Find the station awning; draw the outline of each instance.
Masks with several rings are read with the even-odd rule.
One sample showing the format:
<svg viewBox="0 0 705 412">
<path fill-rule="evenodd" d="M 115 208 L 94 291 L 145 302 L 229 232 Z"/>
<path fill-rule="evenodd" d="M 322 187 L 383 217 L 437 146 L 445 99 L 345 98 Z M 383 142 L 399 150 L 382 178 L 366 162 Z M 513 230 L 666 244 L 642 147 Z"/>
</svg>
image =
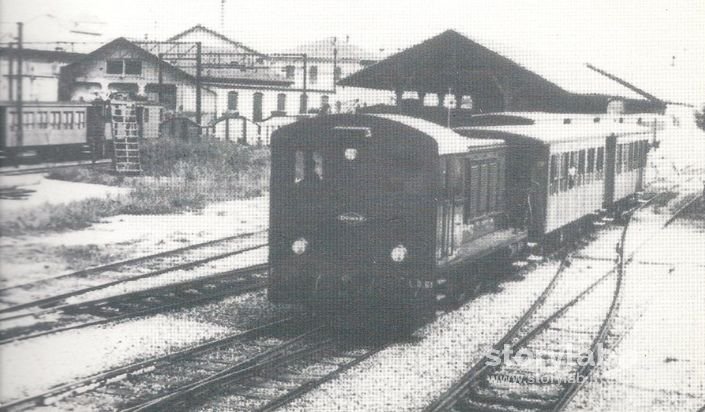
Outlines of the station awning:
<svg viewBox="0 0 705 412">
<path fill-rule="evenodd" d="M 544 91 L 563 92 L 558 86 L 512 61 L 452 30 L 448 30 L 426 41 L 391 56 L 340 81 L 339 85 L 367 88 L 389 90 L 416 91 L 431 93 L 447 93 L 450 88 L 453 94 L 470 95 L 483 88 L 483 83 L 506 83 L 506 76 L 516 83 L 521 83 L 523 87 L 538 88 Z"/>
</svg>

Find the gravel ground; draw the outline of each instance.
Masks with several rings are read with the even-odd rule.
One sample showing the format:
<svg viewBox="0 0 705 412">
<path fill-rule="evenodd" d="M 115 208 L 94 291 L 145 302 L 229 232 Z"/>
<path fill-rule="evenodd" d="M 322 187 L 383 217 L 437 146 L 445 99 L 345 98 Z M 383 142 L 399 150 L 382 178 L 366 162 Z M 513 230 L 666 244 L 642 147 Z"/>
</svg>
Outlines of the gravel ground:
<svg viewBox="0 0 705 412">
<path fill-rule="evenodd" d="M 275 306 L 268 302 L 264 290 L 226 299 L 206 305 L 173 311 L 164 314 L 96 327 L 91 327 L 42 337 L 3 346 L 0 351 L 0 361 L 4 367 L 0 369 L 0 403 L 46 390 L 55 385 L 79 379 L 115 367 L 158 356 L 226 335 L 249 329 L 295 313 L 286 305 Z M 90 394 L 94 406 L 114 402 L 102 402 Z M 63 406 L 77 407 L 72 400 Z M 72 408 L 60 407 L 64 410 Z"/>
<path fill-rule="evenodd" d="M 200 212 L 169 215 L 122 215 L 111 217 L 86 229 L 59 233 L 47 233 L 34 236 L 0 237 L 0 253 L 3 257 L 0 275 L 0 288 L 41 279 L 85 268 L 89 266 L 127 258 L 135 258 L 237 234 L 262 231 L 268 229 L 268 195 L 257 198 L 214 203 Z M 91 259 L 84 259 L 83 264 L 60 255 L 68 249 L 82 251 L 88 248 L 101 256 Z"/>
<path fill-rule="evenodd" d="M 702 250 L 705 239 L 705 222 L 678 222 L 664 231 L 660 242 L 653 242 L 638 253 L 637 258 L 660 264 L 633 264 L 628 267 L 623 301 L 607 345 L 610 349 L 605 363 L 596 372 L 592 379 L 574 399 L 569 410 L 636 410 L 651 411 L 674 410 L 696 410 L 705 404 L 705 356 L 702 350 L 705 346 L 705 299 L 705 255 Z"/>
<path fill-rule="evenodd" d="M 55 385 L 103 371 L 107 369 L 133 361 L 165 353 L 226 334 L 227 328 L 202 322 L 198 322 L 167 315 L 158 315 L 149 318 L 92 328 L 86 328 L 5 345 L 0 352 L 2 367 L 0 373 L 0 401 L 3 402 L 48 389 Z"/>
<path fill-rule="evenodd" d="M 62 204 L 90 198 L 101 198 L 114 197 L 128 193 L 130 189 L 126 188 L 94 184 L 62 181 L 51 179 L 46 179 L 43 174 L 27 174 L 29 175 L 5 176 L 0 176 L 0 186 L 5 187 L 14 186 L 35 191 L 27 198 L 19 200 L 7 199 L 2 199 L 2 209 L 7 218 L 12 218 L 12 212 L 24 210 L 46 204 Z"/>
<path fill-rule="evenodd" d="M 339 379 L 328 383 L 292 403 L 285 409 L 294 411 L 329 410 L 340 410 L 393 411 L 421 409 L 446 389 L 483 355 L 521 315 L 545 287 L 554 274 L 559 264 L 552 262 L 533 270 L 523 281 L 505 283 L 502 292 L 481 296 L 455 311 L 442 316 L 437 320 L 415 333 L 420 338 L 418 342 L 397 344 L 341 375 Z"/>
</svg>

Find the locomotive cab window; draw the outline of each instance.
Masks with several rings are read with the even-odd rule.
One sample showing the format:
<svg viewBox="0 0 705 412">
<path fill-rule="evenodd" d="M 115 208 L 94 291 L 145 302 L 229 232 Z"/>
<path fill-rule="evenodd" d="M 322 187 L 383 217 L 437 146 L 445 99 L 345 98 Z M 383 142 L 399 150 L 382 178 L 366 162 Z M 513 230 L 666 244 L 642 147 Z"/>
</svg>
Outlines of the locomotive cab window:
<svg viewBox="0 0 705 412">
<path fill-rule="evenodd" d="M 323 157 L 319 151 L 303 151 L 299 150 L 295 152 L 294 167 L 294 183 L 297 184 L 304 182 L 317 182 L 323 180 Z"/>
</svg>

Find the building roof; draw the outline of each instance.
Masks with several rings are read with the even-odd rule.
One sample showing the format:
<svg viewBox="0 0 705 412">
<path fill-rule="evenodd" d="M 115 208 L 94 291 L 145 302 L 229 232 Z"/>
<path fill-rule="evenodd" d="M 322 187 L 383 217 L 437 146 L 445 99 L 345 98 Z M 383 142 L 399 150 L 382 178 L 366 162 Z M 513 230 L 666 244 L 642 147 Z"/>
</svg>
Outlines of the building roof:
<svg viewBox="0 0 705 412">
<path fill-rule="evenodd" d="M 50 50 L 32 49 L 22 48 L 22 57 L 25 59 L 36 59 L 56 61 L 71 62 L 78 60 L 86 54 L 81 53 L 69 52 L 61 50 Z M 11 55 L 16 56 L 19 52 L 16 48 L 0 47 L 0 56 L 5 55 Z"/>
<path fill-rule="evenodd" d="M 504 145 L 504 141 L 499 139 L 477 139 L 469 138 L 453 131 L 453 130 L 425 120 L 409 116 L 388 114 L 370 114 L 373 116 L 385 119 L 408 126 L 421 132 L 432 138 L 437 142 L 439 155 L 467 152 L 466 151 L 470 148 L 497 146 Z"/>
<path fill-rule="evenodd" d="M 317 59 L 333 60 L 334 49 L 338 49 L 336 57 L 338 60 L 365 61 L 370 61 L 377 60 L 377 57 L 371 52 L 348 42 L 342 42 L 338 39 L 329 37 L 329 38 L 319 40 L 303 44 L 286 51 L 285 54 L 306 54 L 308 58 Z"/>
<path fill-rule="evenodd" d="M 142 55 L 146 60 L 151 61 L 165 69 L 173 72 L 180 76 L 184 77 L 195 82 L 195 77 L 183 70 L 166 62 L 155 55 L 123 37 L 114 39 L 113 41 L 107 43 L 95 50 L 87 54 L 83 55 L 77 60 L 61 69 L 69 72 L 82 63 L 88 61 L 101 55 L 112 48 L 123 48 L 132 50 Z M 206 88 L 202 88 L 210 93 L 214 93 Z"/>
<path fill-rule="evenodd" d="M 641 125 L 630 123 L 601 122 L 588 127 L 584 124 L 564 124 L 560 122 L 540 122 L 533 125 L 482 126 L 478 127 L 461 127 L 453 130 L 463 135 L 470 137 L 485 137 L 498 138 L 509 136 L 540 142 L 549 145 L 570 142 L 589 142 L 597 140 L 603 141 L 608 136 L 613 134 L 621 136 L 652 133 L 647 124 Z"/>
<path fill-rule="evenodd" d="M 167 39 L 168 42 L 172 42 L 177 41 L 190 34 L 200 32 L 217 38 L 235 47 L 243 49 L 245 52 L 250 53 L 258 54 L 262 56 L 265 55 L 241 43 L 231 39 L 228 37 L 214 30 L 208 28 L 200 24 L 194 26 Z M 204 46 L 208 46 L 207 44 Z"/>
</svg>

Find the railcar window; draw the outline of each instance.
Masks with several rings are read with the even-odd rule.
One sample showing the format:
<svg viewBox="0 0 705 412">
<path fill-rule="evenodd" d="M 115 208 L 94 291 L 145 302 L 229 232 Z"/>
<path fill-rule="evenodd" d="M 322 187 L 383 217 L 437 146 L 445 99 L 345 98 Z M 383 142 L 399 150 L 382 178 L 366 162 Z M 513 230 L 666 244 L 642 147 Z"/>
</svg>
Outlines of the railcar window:
<svg viewBox="0 0 705 412">
<path fill-rule="evenodd" d="M 16 113 L 12 112 L 9 114 L 10 120 L 10 130 L 13 131 L 17 128 L 17 117 Z"/>
<path fill-rule="evenodd" d="M 55 111 L 53 112 L 52 113 L 52 121 L 51 125 L 52 129 L 61 129 L 61 112 Z"/>
<path fill-rule="evenodd" d="M 74 119 L 73 112 L 64 112 L 64 128 L 67 129 L 73 129 L 74 127 Z"/>
<path fill-rule="evenodd" d="M 555 154 L 551 156 L 550 163 L 550 193 L 553 194 L 557 193 L 558 190 L 559 180 L 558 157 L 559 156 L 555 155 Z"/>
<path fill-rule="evenodd" d="M 35 115 L 33 112 L 25 112 L 27 113 L 23 113 L 23 125 L 25 129 L 29 129 L 34 127 L 34 123 Z"/>
<path fill-rule="evenodd" d="M 296 151 L 295 156 L 295 166 L 294 183 L 298 183 L 304 180 L 305 172 L 304 167 L 305 159 L 303 151 Z"/>
<path fill-rule="evenodd" d="M 595 153 L 596 149 L 594 148 L 589 148 L 587 154 L 587 167 L 586 172 L 589 173 L 593 173 L 595 169 Z"/>
<path fill-rule="evenodd" d="M 570 161 L 568 152 L 561 154 L 561 160 L 560 183 L 560 190 L 565 192 L 568 188 L 568 181 L 569 161 Z"/>
<path fill-rule="evenodd" d="M 604 167 L 604 147 L 599 147 L 597 151 L 596 166 L 596 171 L 599 173 L 603 171 Z"/>
<path fill-rule="evenodd" d="M 641 167 L 646 167 L 647 162 L 648 150 L 648 141 L 644 140 L 642 142 L 641 165 Z"/>
<path fill-rule="evenodd" d="M 76 112 L 77 120 L 77 128 L 81 129 L 86 127 L 85 120 L 85 113 L 83 112 Z M 148 117 L 146 116 L 148 113 L 148 109 L 145 109 L 145 122 L 148 122 Z"/>
<path fill-rule="evenodd" d="M 578 184 L 582 184 L 582 179 L 584 179 L 584 175 L 586 170 L 586 151 L 582 149 L 579 153 L 578 162 L 578 176 L 579 180 Z"/>
<path fill-rule="evenodd" d="M 41 129 L 45 129 L 48 128 L 48 123 L 49 113 L 47 112 L 40 112 L 39 115 L 39 126 Z"/>
<path fill-rule="evenodd" d="M 570 152 L 570 163 L 568 171 L 568 188 L 571 189 L 576 185 L 577 179 L 577 152 Z"/>
<path fill-rule="evenodd" d="M 488 189 L 487 195 L 488 199 L 488 211 L 494 211 L 496 207 L 497 180 L 498 176 L 498 168 L 497 163 L 493 161 L 489 164 Z"/>
<path fill-rule="evenodd" d="M 465 224 L 474 218 L 483 216 L 496 210 L 501 203 L 501 199 L 498 190 L 500 183 L 500 171 L 498 161 L 494 159 L 466 161 L 465 192 L 466 196 L 465 200 L 464 217 Z"/>
<path fill-rule="evenodd" d="M 448 188 L 449 192 L 449 196 L 461 196 L 463 192 L 463 187 L 462 164 L 461 159 L 455 157 L 451 157 L 448 162 L 448 179 L 449 183 Z"/>
<path fill-rule="evenodd" d="M 312 155 L 313 160 L 314 164 L 314 173 L 317 177 L 319 180 L 323 179 L 323 157 L 319 152 L 315 151 L 314 151 Z"/>
</svg>

